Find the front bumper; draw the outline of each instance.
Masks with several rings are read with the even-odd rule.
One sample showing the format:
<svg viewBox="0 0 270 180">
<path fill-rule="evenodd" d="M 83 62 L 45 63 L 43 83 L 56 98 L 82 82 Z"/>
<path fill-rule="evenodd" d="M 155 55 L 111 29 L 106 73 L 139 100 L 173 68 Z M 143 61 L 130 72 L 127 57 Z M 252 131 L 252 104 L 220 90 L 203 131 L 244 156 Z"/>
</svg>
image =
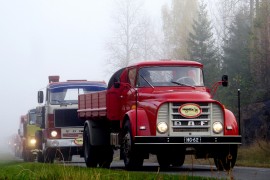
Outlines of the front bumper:
<svg viewBox="0 0 270 180">
<path fill-rule="evenodd" d="M 216 144 L 241 144 L 241 136 L 231 136 L 211 137 L 206 136 L 198 137 L 200 136 L 192 137 L 194 136 L 180 137 L 167 137 L 141 136 L 135 136 L 135 138 L 134 143 L 137 145 L 169 145 L 169 144 L 173 145 L 197 145 Z"/>
<path fill-rule="evenodd" d="M 46 146 L 48 148 L 58 148 L 73 147 L 82 147 L 82 144 L 76 144 L 74 139 L 47 139 L 45 147 Z"/>
</svg>

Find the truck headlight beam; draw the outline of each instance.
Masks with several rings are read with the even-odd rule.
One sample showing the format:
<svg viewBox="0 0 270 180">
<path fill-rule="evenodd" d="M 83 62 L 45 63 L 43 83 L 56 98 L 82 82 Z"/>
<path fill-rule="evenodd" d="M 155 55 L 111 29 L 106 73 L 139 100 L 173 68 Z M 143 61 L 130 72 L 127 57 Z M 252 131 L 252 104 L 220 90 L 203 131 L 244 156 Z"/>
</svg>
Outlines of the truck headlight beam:
<svg viewBox="0 0 270 180">
<path fill-rule="evenodd" d="M 167 132 L 168 130 L 168 126 L 166 122 L 159 122 L 157 126 L 157 131 L 161 134 L 163 134 Z"/>
</svg>

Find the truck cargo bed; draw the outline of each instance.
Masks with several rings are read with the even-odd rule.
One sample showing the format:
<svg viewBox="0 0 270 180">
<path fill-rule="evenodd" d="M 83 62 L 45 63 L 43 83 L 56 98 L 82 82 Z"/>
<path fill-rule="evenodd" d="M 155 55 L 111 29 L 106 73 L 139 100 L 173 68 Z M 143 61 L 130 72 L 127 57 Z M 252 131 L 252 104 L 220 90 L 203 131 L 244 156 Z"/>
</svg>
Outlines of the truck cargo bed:
<svg viewBox="0 0 270 180">
<path fill-rule="evenodd" d="M 83 94 L 79 95 L 78 102 L 78 114 L 79 118 L 83 119 L 87 120 L 86 119 L 98 117 L 104 117 L 107 115 L 106 100 L 107 91 L 98 91 L 100 92 L 96 92 L 85 94 Z"/>
</svg>

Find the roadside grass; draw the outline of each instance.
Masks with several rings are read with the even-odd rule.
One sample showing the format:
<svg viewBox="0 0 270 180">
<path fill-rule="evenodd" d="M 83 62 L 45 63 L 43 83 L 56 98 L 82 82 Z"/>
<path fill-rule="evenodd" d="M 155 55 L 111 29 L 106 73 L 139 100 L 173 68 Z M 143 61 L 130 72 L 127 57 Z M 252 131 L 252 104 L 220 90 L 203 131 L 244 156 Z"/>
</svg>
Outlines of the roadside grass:
<svg viewBox="0 0 270 180">
<path fill-rule="evenodd" d="M 17 180 L 34 180 L 38 179 L 40 180 L 44 179 L 57 180 L 71 180 L 75 179 L 86 180 L 101 180 L 105 179 L 111 180 L 111 179 L 115 180 L 122 179 L 138 180 L 142 179 L 147 180 L 180 180 L 195 180 L 206 179 L 204 180 L 212 179 L 216 179 L 218 178 L 197 177 L 193 176 L 177 175 L 161 174 L 158 172 L 149 173 L 124 171 L 122 170 L 114 170 L 98 168 L 86 168 L 74 166 L 69 166 L 58 164 L 33 163 L 16 162 L 10 163 L 0 163 L 0 179 L 10 180 L 8 179 Z"/>
<path fill-rule="evenodd" d="M 261 167 L 270 168 L 270 142 L 264 141 L 256 141 L 252 145 L 245 147 L 247 146 L 240 146 L 238 153 L 238 157 L 236 163 L 237 166 L 244 166 Z"/>
<path fill-rule="evenodd" d="M 249 146 L 239 146 L 238 151 L 238 156 L 236 162 L 236 166 L 256 167 L 259 167 L 270 168 L 270 142 L 264 141 L 257 141 L 255 142 Z M 215 166 L 213 158 L 205 159 L 195 159 L 193 155 L 187 155 L 185 160 L 185 164 L 207 165 L 209 165 L 215 168 Z"/>
</svg>

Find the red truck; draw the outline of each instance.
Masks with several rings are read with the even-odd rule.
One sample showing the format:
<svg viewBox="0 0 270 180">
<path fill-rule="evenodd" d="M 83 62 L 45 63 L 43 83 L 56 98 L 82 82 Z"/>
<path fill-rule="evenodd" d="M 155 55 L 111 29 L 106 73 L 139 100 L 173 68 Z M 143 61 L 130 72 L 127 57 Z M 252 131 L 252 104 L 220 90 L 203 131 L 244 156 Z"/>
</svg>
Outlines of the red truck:
<svg viewBox="0 0 270 180">
<path fill-rule="evenodd" d="M 45 90 L 46 95 L 44 104 L 44 91 L 38 91 L 38 102 L 41 105 L 36 108 L 37 116 L 37 124 L 41 129 L 35 132 L 37 143 L 37 147 L 39 151 L 37 154 L 37 162 L 48 162 L 52 163 L 56 158 L 61 160 L 68 161 L 72 161 L 72 155 L 78 155 L 82 153 L 82 144 L 83 128 L 84 122 L 79 120 L 77 115 L 78 103 L 78 95 L 81 94 L 92 92 L 105 90 L 107 86 L 105 82 L 101 81 L 71 80 L 59 82 L 60 76 L 49 76 L 49 83 Z"/>
<path fill-rule="evenodd" d="M 114 73 L 109 81 L 107 90 L 103 91 L 79 95 L 79 103 L 78 114 L 79 118 L 85 121 L 84 126 L 83 139 L 84 159 L 88 167 L 109 167 L 113 158 L 113 150 L 120 149 L 120 159 L 123 159 L 126 169 L 132 169 L 142 167 L 144 159 L 149 158 L 149 154 L 156 154 L 160 167 L 165 168 L 172 166 L 182 166 L 184 162 L 186 154 L 194 154 L 196 158 L 213 158 L 217 168 L 220 170 L 228 170 L 234 167 L 236 161 L 238 145 L 241 144 L 241 136 L 239 133 L 237 121 L 233 113 L 224 107 L 220 102 L 213 99 L 214 92 L 219 85 L 227 86 L 228 82 L 228 76 L 224 75 L 221 80 L 215 84 L 212 91 L 208 88 L 204 86 L 203 71 L 203 65 L 197 62 L 191 61 L 176 61 L 169 60 L 165 61 L 153 61 L 141 62 L 121 69 Z"/>
</svg>

